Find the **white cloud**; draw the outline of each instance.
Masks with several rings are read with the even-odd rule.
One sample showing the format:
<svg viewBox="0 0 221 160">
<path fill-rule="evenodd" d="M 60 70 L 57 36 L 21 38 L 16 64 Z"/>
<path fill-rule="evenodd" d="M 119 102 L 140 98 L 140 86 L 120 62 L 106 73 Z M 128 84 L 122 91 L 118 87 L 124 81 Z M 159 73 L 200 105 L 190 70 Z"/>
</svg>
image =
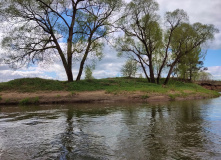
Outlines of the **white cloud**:
<svg viewBox="0 0 221 160">
<path fill-rule="evenodd" d="M 211 75 L 212 73 L 213 79 L 217 80 L 221 80 L 221 66 L 211 66 L 213 67 L 208 67 L 208 71 L 206 72 L 209 72 Z"/>
<path fill-rule="evenodd" d="M 4 82 L 9 81 L 14 79 L 23 78 L 38 77 L 46 79 L 51 79 L 53 78 L 47 75 L 43 72 L 42 72 L 35 70 L 27 70 L 29 69 L 17 70 L 15 71 L 9 68 L 8 66 L 0 64 L 0 82 Z"/>
</svg>

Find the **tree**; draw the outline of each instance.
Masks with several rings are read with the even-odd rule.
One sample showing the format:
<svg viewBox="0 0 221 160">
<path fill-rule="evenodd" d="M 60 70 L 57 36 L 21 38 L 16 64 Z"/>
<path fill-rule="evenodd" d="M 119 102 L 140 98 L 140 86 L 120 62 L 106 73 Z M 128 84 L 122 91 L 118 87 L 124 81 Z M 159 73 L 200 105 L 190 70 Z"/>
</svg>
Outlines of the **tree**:
<svg viewBox="0 0 221 160">
<path fill-rule="evenodd" d="M 158 9 L 158 4 L 153 0 L 134 0 L 128 4 L 124 13 L 123 17 L 117 26 L 125 33 L 124 37 L 119 38 L 116 43 L 116 47 L 119 52 L 123 52 L 127 54 L 134 54 L 133 58 L 139 63 L 140 63 L 145 74 L 147 78 L 151 83 L 155 83 L 153 57 L 157 50 L 162 44 L 162 31 L 158 22 L 159 16 L 155 13 Z M 149 70 L 150 77 L 148 77 L 146 70 L 146 65 Z"/>
<path fill-rule="evenodd" d="M 212 25 L 204 25 L 200 23 L 194 23 L 193 25 L 186 23 L 182 23 L 174 32 L 174 34 L 171 39 L 170 50 L 171 48 L 171 58 L 169 66 L 169 71 L 165 80 L 164 84 L 167 84 L 169 80 L 171 74 L 175 66 L 181 59 L 183 57 L 192 53 L 195 53 L 194 50 L 197 49 L 201 48 L 203 44 L 210 40 L 214 38 L 214 34 L 219 31 Z"/>
<path fill-rule="evenodd" d="M 5 62 L 9 64 L 14 68 L 17 68 L 26 64 L 37 63 L 41 61 L 47 61 L 55 55 L 59 56 L 64 67 L 69 82 L 73 81 L 72 67 L 73 63 L 73 58 L 80 59 L 81 62 L 77 80 L 80 80 L 84 65 L 89 53 L 93 53 L 99 56 L 103 45 L 100 39 L 105 38 L 113 30 L 110 26 L 113 22 L 111 19 L 114 12 L 118 11 L 121 6 L 121 1 L 117 0 L 71 0 L 6 0 L 2 6 L 6 6 L 3 9 L 4 16 L 7 17 L 9 22 L 16 25 L 3 40 L 2 44 L 7 50 Z"/>
<path fill-rule="evenodd" d="M 193 78 L 194 80 L 197 74 L 203 67 L 203 60 L 206 54 L 204 53 L 206 52 L 202 52 L 200 48 L 197 48 L 192 51 L 192 52 L 187 55 L 184 55 L 180 60 L 177 65 L 176 70 L 176 71 L 180 78 L 184 79 L 188 79 L 188 80 L 192 81 Z"/>
<path fill-rule="evenodd" d="M 197 57 L 198 52 L 194 52 L 194 50 L 202 48 L 203 44 L 205 44 L 208 40 L 212 40 L 214 38 L 214 34 L 219 31 L 212 24 L 206 25 L 199 23 L 190 24 L 188 21 L 188 17 L 186 12 L 178 9 L 172 12 L 166 12 L 165 17 L 165 27 L 160 26 L 159 17 L 156 13 L 158 9 L 158 4 L 153 0 L 134 0 L 127 5 L 126 10 L 124 14 L 122 19 L 118 25 L 119 29 L 120 27 L 124 33 L 124 37 L 119 37 L 116 41 L 116 47 L 120 54 L 126 54 L 133 58 L 139 63 L 140 63 L 147 78 L 150 82 L 155 83 L 155 77 L 157 78 L 157 82 L 159 85 L 159 80 L 163 71 L 168 70 L 166 78 L 164 82 L 165 86 L 167 84 L 173 71 L 177 64 L 182 62 L 181 59 L 186 56 L 187 57 Z M 149 76 L 147 75 L 146 68 L 150 69 L 149 70 Z"/>
<path fill-rule="evenodd" d="M 135 75 L 137 71 L 138 67 L 137 66 L 137 62 L 131 59 L 130 59 L 126 61 L 125 65 L 122 66 L 121 71 L 121 72 L 123 76 L 131 78 L 131 77 L 135 77 Z"/>
<path fill-rule="evenodd" d="M 88 80 L 94 79 L 94 77 L 92 75 L 92 68 L 88 66 L 86 66 L 85 71 L 85 79 Z"/>
</svg>

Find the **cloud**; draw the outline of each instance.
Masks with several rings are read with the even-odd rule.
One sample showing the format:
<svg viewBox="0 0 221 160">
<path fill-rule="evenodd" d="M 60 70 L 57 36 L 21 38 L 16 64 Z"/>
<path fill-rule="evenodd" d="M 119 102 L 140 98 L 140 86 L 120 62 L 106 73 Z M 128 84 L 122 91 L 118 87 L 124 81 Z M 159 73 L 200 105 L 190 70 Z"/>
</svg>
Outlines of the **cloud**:
<svg viewBox="0 0 221 160">
<path fill-rule="evenodd" d="M 35 70 L 30 70 L 26 69 L 20 70 L 16 70 L 16 71 L 9 68 L 8 66 L 0 64 L 0 82 L 4 82 L 9 81 L 14 79 L 23 78 L 37 77 L 47 79 L 51 79 L 53 78 L 47 75 L 43 72 Z"/>
<path fill-rule="evenodd" d="M 213 79 L 217 80 L 221 80 L 221 66 L 211 66 L 213 67 L 208 67 L 207 73 L 208 71 L 211 75 L 212 73 Z"/>
<path fill-rule="evenodd" d="M 221 6 L 221 1 L 219 0 L 184 0 L 169 0 L 171 1 L 165 0 L 157 0 L 157 1 L 159 4 L 160 10 L 159 12 L 162 18 L 166 11 L 172 11 L 176 9 L 182 9 L 187 12 L 188 15 L 191 23 L 199 22 L 205 24 L 214 24 L 216 28 L 220 29 L 220 33 L 216 34 L 215 36 L 215 40 L 209 43 L 210 50 L 211 49 L 221 49 L 221 24 L 220 18 L 221 12 L 220 8 Z"/>
</svg>

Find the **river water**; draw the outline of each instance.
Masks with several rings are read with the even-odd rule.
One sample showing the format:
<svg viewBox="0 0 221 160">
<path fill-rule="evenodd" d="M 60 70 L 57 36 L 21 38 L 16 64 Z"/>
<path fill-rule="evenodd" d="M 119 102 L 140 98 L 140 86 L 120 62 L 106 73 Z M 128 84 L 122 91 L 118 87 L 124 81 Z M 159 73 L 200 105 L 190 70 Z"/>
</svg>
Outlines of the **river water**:
<svg viewBox="0 0 221 160">
<path fill-rule="evenodd" d="M 207 160 L 211 159 L 216 160 L 221 160 L 221 97 L 213 99 L 194 101 L 188 101 L 150 104 L 134 103 L 130 104 L 120 103 L 82 104 L 60 105 L 24 106 L 0 106 L 0 160 L 48 160 L 52 159 L 63 160 L 67 160 L 71 159 L 78 160 L 139 160 L 163 160 L 178 159 Z"/>
</svg>

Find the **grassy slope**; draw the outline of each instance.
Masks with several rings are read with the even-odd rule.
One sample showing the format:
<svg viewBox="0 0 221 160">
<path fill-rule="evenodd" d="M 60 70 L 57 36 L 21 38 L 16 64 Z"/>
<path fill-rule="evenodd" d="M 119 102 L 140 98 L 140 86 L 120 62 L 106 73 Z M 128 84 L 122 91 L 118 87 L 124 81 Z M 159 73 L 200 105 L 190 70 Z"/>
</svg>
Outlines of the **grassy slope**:
<svg viewBox="0 0 221 160">
<path fill-rule="evenodd" d="M 118 93 L 126 91 L 130 92 L 131 91 L 142 91 L 148 94 L 154 94 L 167 95 L 171 97 L 171 98 L 176 97 L 184 97 L 192 95 L 199 95 L 211 97 L 219 96 L 218 92 L 205 89 L 197 84 L 180 82 L 172 79 L 166 87 L 162 87 L 162 85 L 152 84 L 153 83 L 148 83 L 146 79 L 140 79 L 116 78 L 102 79 L 96 80 L 98 79 L 90 80 L 82 80 L 78 82 L 74 82 L 70 83 L 61 81 L 41 79 L 39 78 L 25 78 L 23 79 L 18 79 L 7 82 L 0 83 L 0 91 L 12 91 L 25 92 L 48 91 L 70 91 L 75 92 L 86 91 L 105 90 L 109 93 Z"/>
</svg>

